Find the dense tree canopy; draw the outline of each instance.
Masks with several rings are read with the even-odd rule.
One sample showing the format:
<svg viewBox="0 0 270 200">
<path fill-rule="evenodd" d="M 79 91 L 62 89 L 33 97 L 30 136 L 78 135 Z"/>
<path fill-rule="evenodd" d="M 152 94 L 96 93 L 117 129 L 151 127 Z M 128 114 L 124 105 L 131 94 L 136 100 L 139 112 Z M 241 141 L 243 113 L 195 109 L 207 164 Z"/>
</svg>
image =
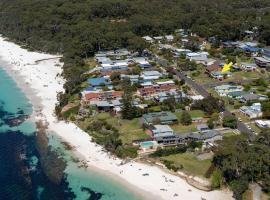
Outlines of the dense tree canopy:
<svg viewBox="0 0 270 200">
<path fill-rule="evenodd" d="M 242 199 L 242 193 L 246 191 L 248 187 L 248 182 L 256 182 L 260 184 L 262 188 L 265 192 L 270 192 L 270 130 L 265 130 L 259 135 L 253 143 L 250 143 L 246 137 L 240 136 L 225 138 L 220 143 L 218 150 L 215 154 L 213 161 L 215 165 L 222 173 L 226 181 L 231 187 L 234 193 L 236 199 Z"/>
</svg>

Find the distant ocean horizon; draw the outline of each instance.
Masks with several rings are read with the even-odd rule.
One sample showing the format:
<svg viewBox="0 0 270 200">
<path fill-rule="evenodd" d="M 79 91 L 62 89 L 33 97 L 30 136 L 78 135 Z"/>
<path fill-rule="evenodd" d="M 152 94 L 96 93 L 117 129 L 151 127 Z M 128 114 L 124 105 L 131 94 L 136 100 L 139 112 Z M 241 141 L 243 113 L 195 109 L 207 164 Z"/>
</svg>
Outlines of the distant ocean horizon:
<svg viewBox="0 0 270 200">
<path fill-rule="evenodd" d="M 75 199 L 82 200 L 86 199 L 93 200 L 137 200 L 142 198 L 132 192 L 127 188 L 104 175 L 86 169 L 79 164 L 74 156 L 54 133 L 47 132 L 47 138 L 39 138 L 37 131 L 36 124 L 32 122 L 28 119 L 32 112 L 32 106 L 23 92 L 18 87 L 14 81 L 1 67 L 0 61 L 0 189 L 0 200 L 18 199 L 23 200 L 33 199 L 52 200 Z M 46 139 L 48 142 L 47 146 L 45 143 Z"/>
</svg>

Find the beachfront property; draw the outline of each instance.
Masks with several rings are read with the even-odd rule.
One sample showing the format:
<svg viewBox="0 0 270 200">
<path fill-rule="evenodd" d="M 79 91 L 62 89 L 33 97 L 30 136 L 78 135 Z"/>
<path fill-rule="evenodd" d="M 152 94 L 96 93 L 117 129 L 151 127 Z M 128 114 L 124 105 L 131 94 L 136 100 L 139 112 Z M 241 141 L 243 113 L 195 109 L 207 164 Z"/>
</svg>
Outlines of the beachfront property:
<svg viewBox="0 0 270 200">
<path fill-rule="evenodd" d="M 148 113 L 143 115 L 140 120 L 141 124 L 144 125 L 148 126 L 158 124 L 165 125 L 178 123 L 178 120 L 176 116 L 171 112 L 165 111 L 161 111 L 163 112 L 158 112 Z"/>
<path fill-rule="evenodd" d="M 90 86 L 85 89 L 87 91 L 92 91 L 103 90 L 101 89 L 105 86 L 109 88 L 110 89 L 112 89 L 112 86 L 110 78 L 107 76 L 102 76 L 104 77 L 91 78 L 90 77 L 87 81 L 89 85 Z"/>
<path fill-rule="evenodd" d="M 166 136 L 170 136 L 174 134 L 174 131 L 169 127 L 171 126 L 165 125 L 154 125 L 150 127 L 150 128 L 152 135 L 153 138 Z"/>
<path fill-rule="evenodd" d="M 166 136 L 160 137 L 155 138 L 158 144 L 165 146 L 171 146 L 180 144 L 184 144 L 189 141 L 200 141 L 206 143 L 213 143 L 218 140 L 222 140 L 222 134 L 215 130 L 207 130 L 199 133 L 198 132 L 194 133 L 193 132 L 189 133 L 181 134 L 175 134 L 170 136 Z"/>
<path fill-rule="evenodd" d="M 116 99 L 112 100 L 94 100 L 90 101 L 89 105 L 91 105 L 91 106 L 96 108 L 96 111 L 101 112 L 108 112 L 115 111 L 116 113 L 121 111 L 121 105 L 122 107 L 121 99 Z"/>
<path fill-rule="evenodd" d="M 214 89 L 219 95 L 220 96 L 227 96 L 228 93 L 233 92 L 243 91 L 244 87 L 243 89 L 243 86 L 239 85 L 237 85 L 223 84 L 225 85 L 215 86 Z"/>
<path fill-rule="evenodd" d="M 242 113 L 251 119 L 262 117 L 262 113 L 263 114 L 261 110 L 261 103 L 254 103 L 250 106 L 243 106 L 238 110 Z"/>
<path fill-rule="evenodd" d="M 112 90 L 110 91 L 84 91 L 81 93 L 82 97 L 82 103 L 85 104 L 90 104 L 91 101 L 104 100 L 113 100 L 121 98 L 123 96 L 123 92 L 121 91 L 116 91 Z"/>
</svg>

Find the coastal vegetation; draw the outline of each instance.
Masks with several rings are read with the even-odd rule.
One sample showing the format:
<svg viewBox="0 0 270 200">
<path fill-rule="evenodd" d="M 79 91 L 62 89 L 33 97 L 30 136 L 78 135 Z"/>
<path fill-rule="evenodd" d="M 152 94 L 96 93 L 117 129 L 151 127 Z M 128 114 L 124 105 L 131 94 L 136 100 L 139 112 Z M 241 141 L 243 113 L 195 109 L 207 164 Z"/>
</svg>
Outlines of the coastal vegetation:
<svg viewBox="0 0 270 200">
<path fill-rule="evenodd" d="M 244 136 L 239 136 L 227 137 L 223 139 L 220 143 L 213 159 L 213 163 L 217 169 L 221 171 L 223 177 L 234 193 L 234 197 L 237 199 L 242 199 L 242 195 L 248 188 L 249 182 L 255 182 L 259 184 L 266 193 L 269 193 L 270 185 L 269 163 L 270 153 L 270 131 L 269 129 L 262 132 L 252 143 Z"/>
</svg>

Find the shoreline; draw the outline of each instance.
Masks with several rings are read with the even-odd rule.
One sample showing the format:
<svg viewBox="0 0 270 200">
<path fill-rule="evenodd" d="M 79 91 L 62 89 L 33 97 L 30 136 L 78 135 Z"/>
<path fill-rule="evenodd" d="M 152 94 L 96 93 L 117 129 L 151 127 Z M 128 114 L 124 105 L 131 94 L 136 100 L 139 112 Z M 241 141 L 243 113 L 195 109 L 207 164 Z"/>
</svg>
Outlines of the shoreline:
<svg viewBox="0 0 270 200">
<path fill-rule="evenodd" d="M 69 122 L 58 121 L 54 115 L 54 107 L 57 100 L 56 96 L 58 92 L 63 90 L 63 86 L 64 80 L 60 77 L 55 77 L 62 71 L 59 59 L 55 56 L 41 53 L 29 52 L 10 42 L 6 41 L 0 36 L 0 59 L 5 61 L 3 68 L 13 79 L 26 95 L 33 106 L 33 114 L 31 118 L 35 121 L 41 120 L 49 123 L 48 128 L 64 141 L 70 144 L 73 148 L 74 155 L 78 157 L 80 161 L 86 163 L 87 169 L 100 172 L 106 176 L 108 176 L 120 184 L 135 191 L 134 192 L 147 199 L 151 196 L 156 199 L 199 199 L 203 198 L 208 199 L 232 199 L 232 192 L 224 191 L 217 191 L 205 192 L 192 187 L 184 180 L 176 176 L 167 173 L 155 166 L 150 166 L 140 163 L 132 161 L 121 166 L 121 160 L 112 156 L 104 151 L 102 147 L 92 142 L 90 136 L 79 128 L 74 124 Z M 34 61 L 46 59 L 38 63 Z M 167 178 L 174 182 L 166 182 Z M 146 172 L 150 176 L 143 176 Z"/>
</svg>

